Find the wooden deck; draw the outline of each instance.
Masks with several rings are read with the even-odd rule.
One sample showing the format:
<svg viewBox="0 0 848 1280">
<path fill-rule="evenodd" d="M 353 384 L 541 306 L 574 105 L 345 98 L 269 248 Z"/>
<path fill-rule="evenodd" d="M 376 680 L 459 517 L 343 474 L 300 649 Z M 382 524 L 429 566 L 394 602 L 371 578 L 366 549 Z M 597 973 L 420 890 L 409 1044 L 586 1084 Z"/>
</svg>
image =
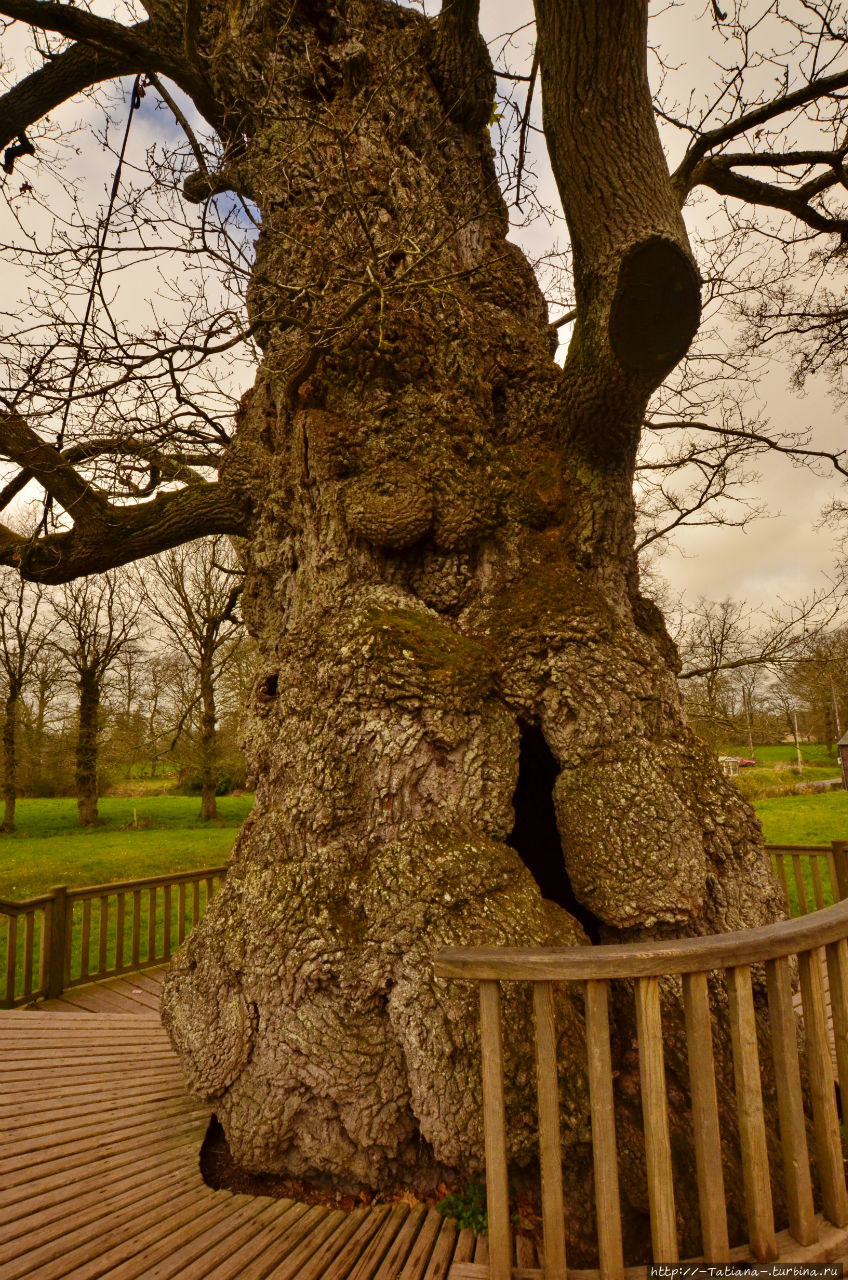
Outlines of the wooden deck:
<svg viewBox="0 0 848 1280">
<path fill-rule="evenodd" d="M 446 1280 L 453 1263 L 486 1262 L 488 1244 L 423 1206 L 375 1206 L 349 1212 L 209 1189 L 199 1172 L 199 1154 L 210 1112 L 185 1096 L 180 1070 L 155 1012 L 164 969 L 67 990 L 60 999 L 41 1003 L 37 1011 L 0 1011 L 0 1280 L 167 1280 Z M 538 1266 L 534 1252 L 522 1241 L 517 1260 L 524 1266 Z"/>
</svg>

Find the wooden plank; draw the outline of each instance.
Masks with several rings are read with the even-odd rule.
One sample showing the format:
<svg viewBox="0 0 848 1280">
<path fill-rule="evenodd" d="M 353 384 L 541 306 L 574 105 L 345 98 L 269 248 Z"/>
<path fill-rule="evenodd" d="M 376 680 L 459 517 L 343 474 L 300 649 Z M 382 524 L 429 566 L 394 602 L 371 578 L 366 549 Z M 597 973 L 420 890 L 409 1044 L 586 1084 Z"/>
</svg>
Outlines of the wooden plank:
<svg viewBox="0 0 848 1280">
<path fill-rule="evenodd" d="M 317 1205 L 311 1208 L 257 1258 L 245 1268 L 238 1280 L 264 1280 L 273 1275 L 274 1280 L 293 1280 L 300 1275 L 299 1267 L 305 1264 L 325 1241 L 333 1236 L 346 1216 L 341 1210 L 328 1211 L 326 1206 Z"/>
<path fill-rule="evenodd" d="M 816 1154 L 825 1217 L 836 1226 L 845 1226 L 848 1221 L 848 1199 L 834 1085 L 833 1070 L 828 1040 L 823 983 L 824 949 L 818 948 L 798 956 L 803 1008 L 810 1092 L 812 1100 Z"/>
<path fill-rule="evenodd" d="M 498 982 L 483 981 L 479 987 L 484 1137 L 491 1280 L 511 1280 L 512 1251 L 510 1222 L 509 1217 L 502 1037 L 500 1015 L 500 990 Z"/>
<path fill-rule="evenodd" d="M 267 1225 L 253 1233 L 224 1259 L 210 1263 L 205 1280 L 244 1280 L 248 1273 L 248 1267 L 258 1259 L 268 1259 L 280 1240 L 285 1239 L 293 1224 L 307 1214 L 308 1206 L 296 1202 L 286 1209 L 284 1201 L 278 1201 L 279 1210 L 277 1214 L 270 1213 Z M 267 1265 L 266 1272 L 275 1264 L 272 1259 Z M 276 1261 L 281 1255 L 276 1253 Z"/>
<path fill-rule="evenodd" d="M 308 1236 L 297 1251 L 300 1256 L 295 1267 L 294 1263 L 295 1255 L 286 1259 L 282 1265 L 268 1273 L 269 1280 L 313 1280 L 322 1280 L 328 1266 L 352 1236 L 359 1228 L 363 1218 L 367 1214 L 367 1210 L 357 1209 L 347 1214 L 341 1213 L 341 1219 L 330 1234 L 326 1235 L 321 1244 L 317 1248 L 314 1235 Z"/>
<path fill-rule="evenodd" d="M 420 1204 L 412 1208 L 383 1259 L 376 1280 L 397 1276 L 409 1257 L 428 1212 L 426 1205 Z M 353 1276 L 350 1280 L 359 1280 Z"/>
<path fill-rule="evenodd" d="M 345 1280 L 357 1260 L 372 1242 L 380 1227 L 391 1212 L 390 1205 L 380 1205 L 363 1210 L 362 1218 L 356 1230 L 337 1253 L 329 1264 L 325 1265 L 321 1280 Z"/>
<path fill-rule="evenodd" d="M 566 1280 L 566 1252 L 562 1174 L 562 1158 L 560 1136 L 559 1096 L 556 1054 L 557 1044 L 552 985 L 546 982 L 533 984 L 540 1160 L 545 1266 L 548 1280 Z"/>
<path fill-rule="evenodd" d="M 197 925 L 200 915 L 200 883 L 199 879 L 195 879 L 192 885 L 192 927 Z"/>
<path fill-rule="evenodd" d="M 844 1112 L 848 1096 L 848 942 L 844 939 L 836 943 L 829 944 L 826 949 L 828 982 L 830 995 L 830 1016 L 837 1070 Z"/>
<path fill-rule="evenodd" d="M 248 1202 L 234 1206 L 225 1198 L 198 1203 L 197 1217 L 186 1225 L 175 1238 L 168 1230 L 167 1217 L 164 1222 L 161 1238 L 152 1240 L 142 1251 L 110 1267 L 108 1280 L 169 1280 L 177 1275 L 182 1280 L 198 1280 L 206 1275 L 206 1254 L 222 1244 L 228 1250 L 233 1236 L 239 1235 L 239 1229 L 254 1231 L 256 1217 L 267 1207 L 263 1198 L 247 1197 Z"/>
<path fill-rule="evenodd" d="M 430 1209 L 427 1213 L 404 1265 L 398 1276 L 398 1280 L 422 1280 L 444 1220 L 435 1209 Z"/>
<path fill-rule="evenodd" d="M 445 1218 L 422 1280 L 447 1280 L 457 1238 L 457 1230 L 456 1225 L 452 1220 Z"/>
<path fill-rule="evenodd" d="M 678 1262 L 678 1254 L 669 1127 L 667 1111 L 660 1003 L 659 979 L 653 977 L 639 978 L 636 988 L 637 1029 L 648 1188 L 652 1238 L 653 1260 L 656 1264 Z"/>
<path fill-rule="evenodd" d="M 363 1250 L 344 1280 L 374 1280 L 379 1275 L 380 1265 L 405 1223 L 409 1215 L 409 1206 L 402 1204 L 393 1206 L 382 1224 L 377 1234 L 368 1246 Z"/>
<path fill-rule="evenodd" d="M 563 982 L 673 975 L 761 963 L 781 955 L 797 953 L 833 942 L 848 935 L 848 902 L 841 901 L 823 911 L 762 926 L 713 935 L 588 947 L 526 949 L 509 947 L 445 948 L 434 957 L 434 972 L 436 977 L 494 981 L 510 980 Z"/>
<path fill-rule="evenodd" d="M 171 1206 L 154 1214 L 143 1214 L 120 1229 L 112 1230 L 93 1256 L 86 1256 L 80 1249 L 73 1265 L 55 1275 L 47 1275 L 44 1280 L 89 1280 L 106 1275 L 111 1278 L 119 1267 L 130 1258 L 137 1259 L 141 1266 L 135 1268 L 135 1275 L 146 1277 L 148 1266 L 158 1261 L 182 1241 L 191 1239 L 242 1207 L 246 1197 L 235 1196 L 212 1203 L 204 1197 L 204 1202 L 198 1203 L 198 1193 L 195 1189 L 174 1200 Z"/>
<path fill-rule="evenodd" d="M 764 1122 L 755 1015 L 749 966 L 736 966 L 727 971 L 730 1022 L 745 1201 L 750 1247 L 754 1257 L 762 1261 L 770 1261 L 777 1257 L 765 1127 Z"/>
<path fill-rule="evenodd" d="M 174 1194 L 173 1184 L 146 1198 L 142 1210 L 135 1204 L 125 1204 L 109 1214 L 101 1215 L 94 1221 L 66 1232 L 59 1237 L 4 1263 L 3 1280 L 29 1280 L 36 1274 L 40 1280 L 64 1280 L 80 1266 L 89 1266 L 91 1278 L 106 1272 L 112 1260 L 110 1256 L 113 1246 L 126 1246 L 129 1225 L 135 1237 L 147 1228 L 162 1229 L 162 1221 L 171 1219 L 172 1230 L 179 1224 L 182 1214 L 196 1215 L 197 1191 L 186 1192 L 179 1196 Z"/>
<path fill-rule="evenodd" d="M 167 1277 L 177 1277 L 181 1280 L 207 1280 L 213 1270 L 220 1268 L 233 1280 L 240 1276 L 239 1263 L 233 1260 L 242 1246 L 268 1234 L 268 1228 L 283 1216 L 289 1201 L 274 1201 L 269 1205 L 264 1197 L 257 1197 L 252 1213 L 246 1210 L 238 1215 L 239 1221 L 227 1220 L 189 1245 L 187 1249 L 161 1261 L 150 1270 L 138 1273 L 142 1280 L 163 1280 Z"/>
<path fill-rule="evenodd" d="M 814 889 L 814 895 L 817 909 L 820 910 L 825 906 L 820 867 L 820 856 L 811 856 L 809 860 L 812 874 Z"/>
<path fill-rule="evenodd" d="M 814 1244 L 818 1236 L 812 1192 L 797 1041 L 796 1022 L 792 999 L 790 964 L 787 956 L 767 963 L 766 973 L 773 1057 L 783 1160 L 784 1180 L 791 1233 L 801 1245 Z"/>
<path fill-rule="evenodd" d="M 621 1280 L 624 1273 L 617 1150 L 616 1142 L 608 1006 L 608 989 L 606 981 L 590 981 L 585 984 L 585 1005 L 588 1076 L 590 1099 L 600 1274 L 603 1280 Z"/>
<path fill-rule="evenodd" d="M 684 1011 L 692 1106 L 693 1129 L 704 1262 L 711 1264 L 728 1264 L 730 1253 L 725 1199 L 711 1020 L 707 975 L 703 972 L 683 976 Z"/>
</svg>

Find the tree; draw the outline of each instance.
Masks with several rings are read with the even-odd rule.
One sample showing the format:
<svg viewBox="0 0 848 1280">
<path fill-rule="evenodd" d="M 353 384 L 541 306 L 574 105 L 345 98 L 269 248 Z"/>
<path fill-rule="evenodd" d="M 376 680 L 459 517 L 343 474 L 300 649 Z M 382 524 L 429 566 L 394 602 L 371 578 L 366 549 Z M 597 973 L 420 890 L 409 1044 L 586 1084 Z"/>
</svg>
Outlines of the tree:
<svg viewBox="0 0 848 1280">
<path fill-rule="evenodd" d="M 259 226 L 252 265 L 212 243 L 232 275 L 248 273 L 245 328 L 230 305 L 162 341 L 121 319 L 100 289 L 98 326 L 79 361 L 80 329 L 59 309 L 54 337 L 20 358 L 18 387 L 0 427 L 3 451 L 67 513 L 32 543 L 6 533 L 0 556 L 35 581 L 63 582 L 215 533 L 244 538 L 242 612 L 260 653 L 248 743 L 257 782 L 255 810 L 239 839 L 226 885 L 170 970 L 163 1015 L 193 1089 L 213 1103 L 235 1157 L 243 1166 L 381 1187 L 468 1178 L 482 1163 L 475 1011 L 468 991 L 433 979 L 430 958 L 444 944 L 564 945 L 598 938 L 705 933 L 774 921 L 785 911 L 753 812 L 686 726 L 676 682 L 678 659 L 658 611 L 639 591 L 633 486 L 639 440 L 652 398 L 686 353 L 700 323 L 700 283 L 681 210 L 702 188 L 777 210 L 829 245 L 842 236 L 843 102 L 842 37 L 824 6 L 804 3 L 784 76 L 779 56 L 772 91 L 732 73 L 703 118 L 683 121 L 689 144 L 673 173 L 662 149 L 648 80 L 646 0 L 536 0 L 546 146 L 567 221 L 573 264 L 573 329 L 561 369 L 544 299 L 528 263 L 511 242 L 488 133 L 496 84 L 472 0 L 449 0 L 435 21 L 386 0 L 236 5 L 200 0 L 184 8 L 148 0 L 147 18 L 130 26 L 51 0 L 0 0 L 0 13 L 63 36 L 46 63 L 0 98 L 7 165 L 27 164 L 31 126 L 75 92 L 137 71 L 174 101 L 162 78 L 176 84 L 220 139 L 213 159 L 190 129 L 195 168 L 181 187 L 202 209 L 202 234 L 236 209 Z M 568 1190 L 576 1222 L 592 1225 L 581 1004 L 564 990 L 557 997 Z M 505 1005 L 511 1159 L 526 1165 L 534 1150 L 527 1004 L 511 993 Z M 641 1123 L 628 1056 L 633 1016 L 623 995 L 615 1009 L 622 1178 L 634 1237 L 644 1226 L 644 1171 L 629 1160 Z M 253 387 L 241 400 L 232 437 L 196 381 L 199 363 L 249 337 L 262 352 Z M 698 1252 L 694 1181 L 689 1166 L 678 1180 L 684 1251 Z M 140 202 L 128 197 L 121 226 L 141 254 L 152 251 Z M 50 445 L 25 406 L 57 422 L 72 389 L 68 430 Z M 687 1090 L 682 1038 L 669 1034 L 669 1077 Z M 801 121 L 818 148 L 798 152 L 780 130 Z M 729 1204 L 744 1204 L 737 1168 Z"/>
<path fill-rule="evenodd" d="M 81 579 L 64 586 L 62 599 L 54 606 L 60 629 L 51 641 L 75 673 L 78 696 L 78 714 L 75 759 L 75 782 L 80 826 L 96 825 L 98 818 L 98 763 L 101 705 L 105 681 L 111 667 L 135 637 L 138 607 L 130 601 L 114 573 L 104 573 L 98 577 Z"/>
<path fill-rule="evenodd" d="M 177 736 L 186 730 L 196 709 L 200 712 L 195 738 L 197 762 L 201 778 L 201 820 L 216 818 L 217 763 L 219 754 L 218 713 L 215 690 L 223 673 L 237 659 L 244 633 L 235 610 L 242 585 L 236 559 L 225 538 L 217 537 L 173 549 L 154 559 L 151 573 L 146 573 L 140 578 L 148 610 L 166 631 L 173 647 L 186 662 L 193 677 L 190 699 L 181 712 Z"/>
<path fill-rule="evenodd" d="M 10 833 L 14 828 L 17 792 L 19 719 L 22 694 L 39 666 L 47 641 L 43 620 L 44 593 L 41 588 L 27 584 L 23 579 L 4 575 L 0 588 L 0 669 L 4 678 L 5 694 L 3 733 L 3 782 L 4 812 L 1 830 Z"/>
</svg>

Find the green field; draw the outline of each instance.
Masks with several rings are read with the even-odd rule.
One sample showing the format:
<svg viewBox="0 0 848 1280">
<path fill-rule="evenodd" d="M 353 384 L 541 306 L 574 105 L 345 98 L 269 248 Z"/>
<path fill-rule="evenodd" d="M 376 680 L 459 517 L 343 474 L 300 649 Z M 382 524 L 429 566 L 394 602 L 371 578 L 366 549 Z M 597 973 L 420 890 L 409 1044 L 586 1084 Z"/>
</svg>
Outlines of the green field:
<svg viewBox="0 0 848 1280">
<path fill-rule="evenodd" d="M 848 791 L 833 791 L 828 793 L 780 796 L 755 801 L 754 807 L 762 824 L 766 842 L 773 844 L 828 844 L 833 840 L 848 840 Z"/>
<path fill-rule="evenodd" d="M 218 798 L 219 819 L 205 824 L 198 819 L 199 798 L 191 796 L 167 795 L 125 798 L 107 797 L 98 801 L 102 822 L 95 828 L 81 829 L 76 825 L 77 811 L 75 799 L 43 799 L 18 801 L 15 833 L 0 836 L 0 898 L 21 899 L 39 895 L 58 883 L 72 888 L 225 864 L 237 833 L 252 805 L 253 795 L 229 796 Z"/>
</svg>

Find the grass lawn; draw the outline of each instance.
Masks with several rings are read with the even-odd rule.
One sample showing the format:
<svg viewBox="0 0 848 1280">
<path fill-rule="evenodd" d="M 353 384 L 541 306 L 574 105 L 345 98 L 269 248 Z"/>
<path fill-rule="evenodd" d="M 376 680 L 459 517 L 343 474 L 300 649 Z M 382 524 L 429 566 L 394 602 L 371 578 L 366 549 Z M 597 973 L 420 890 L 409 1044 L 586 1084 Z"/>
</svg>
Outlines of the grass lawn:
<svg viewBox="0 0 848 1280">
<path fill-rule="evenodd" d="M 776 796 L 755 801 L 754 806 L 762 825 L 767 843 L 774 844 L 829 844 L 833 840 L 848 840 L 848 791 L 833 791 L 828 793 Z"/>
<path fill-rule="evenodd" d="M 96 828 L 78 828 L 76 802 L 73 798 L 20 800 L 16 812 L 16 832 L 0 836 L 0 897 L 18 899 L 36 896 L 57 884 L 78 887 L 221 865 L 228 859 L 237 831 L 252 807 L 253 795 L 219 797 L 219 819 L 205 824 L 198 819 L 200 797 L 167 795 L 143 797 L 105 797 L 98 802 L 102 821 Z M 133 826 L 135 810 L 139 827 Z"/>
</svg>

